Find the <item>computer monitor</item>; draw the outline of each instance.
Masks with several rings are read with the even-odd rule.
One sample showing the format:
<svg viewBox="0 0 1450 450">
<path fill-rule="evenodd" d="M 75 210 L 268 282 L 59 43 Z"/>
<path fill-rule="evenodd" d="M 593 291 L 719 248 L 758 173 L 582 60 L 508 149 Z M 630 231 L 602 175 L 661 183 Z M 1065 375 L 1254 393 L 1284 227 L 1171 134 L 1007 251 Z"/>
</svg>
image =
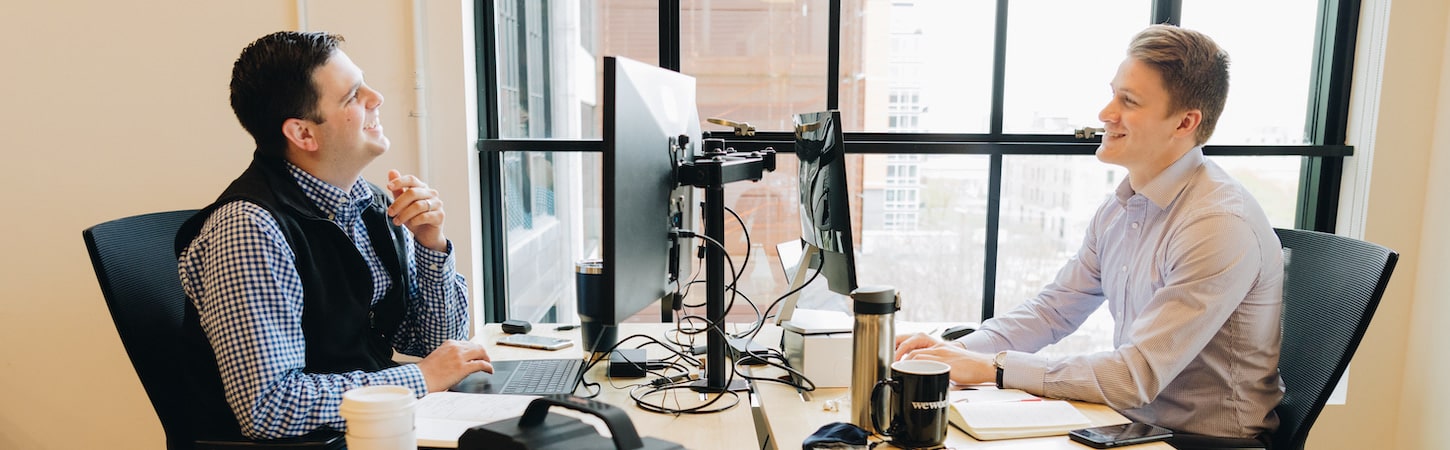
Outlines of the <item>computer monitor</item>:
<svg viewBox="0 0 1450 450">
<path fill-rule="evenodd" d="M 690 247 L 679 245 L 669 236 L 673 227 L 689 228 L 693 222 L 693 190 L 678 186 L 674 172 L 680 161 L 698 154 L 701 131 L 695 99 L 695 79 L 683 74 L 620 57 L 604 57 L 602 261 L 603 298 L 580 299 L 579 310 L 586 351 L 606 351 L 615 344 L 617 324 L 662 299 L 671 300 L 677 278 L 689 274 Z"/>
<path fill-rule="evenodd" d="M 840 111 L 828 111 L 799 114 L 794 117 L 795 137 L 794 150 L 799 160 L 800 215 L 804 250 L 801 254 L 796 275 L 792 278 L 793 292 L 807 279 L 804 275 L 807 267 L 815 268 L 827 279 L 830 290 L 848 296 L 857 286 L 854 257 L 852 224 L 845 164 L 844 134 L 841 128 Z M 790 320 L 798 295 L 798 291 L 785 301 L 778 316 L 778 322 Z"/>
</svg>

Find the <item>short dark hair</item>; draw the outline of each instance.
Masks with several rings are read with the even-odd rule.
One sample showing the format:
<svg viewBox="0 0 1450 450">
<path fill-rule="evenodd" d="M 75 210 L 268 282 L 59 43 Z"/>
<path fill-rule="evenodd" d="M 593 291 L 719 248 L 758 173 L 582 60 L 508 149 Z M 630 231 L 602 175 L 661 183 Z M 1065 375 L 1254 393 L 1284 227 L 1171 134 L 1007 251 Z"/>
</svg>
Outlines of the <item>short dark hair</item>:
<svg viewBox="0 0 1450 450">
<path fill-rule="evenodd" d="M 1202 112 L 1202 119 L 1195 136 L 1197 145 L 1205 143 L 1213 133 L 1218 119 L 1224 108 L 1229 87 L 1229 58 L 1227 53 L 1205 34 L 1171 25 L 1153 25 L 1139 33 L 1132 39 L 1128 52 L 1129 56 L 1157 69 L 1171 98 L 1170 111 L 1174 113 L 1196 108 Z"/>
<path fill-rule="evenodd" d="M 318 90 L 311 77 L 315 69 L 325 64 L 343 40 L 342 36 L 321 32 L 281 31 L 259 38 L 244 49 L 234 64 L 230 85 L 230 100 L 231 106 L 240 123 L 254 137 L 259 155 L 281 157 L 285 153 L 286 139 L 281 130 L 281 124 L 291 118 L 306 119 L 321 123 L 322 119 L 316 110 L 319 97 Z"/>
</svg>

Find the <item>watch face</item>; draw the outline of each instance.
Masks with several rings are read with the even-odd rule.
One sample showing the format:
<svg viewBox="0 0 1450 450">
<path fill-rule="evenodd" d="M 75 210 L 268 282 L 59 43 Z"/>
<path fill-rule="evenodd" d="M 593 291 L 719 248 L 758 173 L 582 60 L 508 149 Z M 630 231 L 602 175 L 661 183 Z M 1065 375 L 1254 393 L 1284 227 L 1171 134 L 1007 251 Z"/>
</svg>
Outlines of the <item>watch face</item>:
<svg viewBox="0 0 1450 450">
<path fill-rule="evenodd" d="M 998 352 L 995 356 L 993 360 L 993 364 L 998 368 L 1002 368 L 1005 362 L 1006 352 L 1002 351 L 1003 352 Z"/>
</svg>

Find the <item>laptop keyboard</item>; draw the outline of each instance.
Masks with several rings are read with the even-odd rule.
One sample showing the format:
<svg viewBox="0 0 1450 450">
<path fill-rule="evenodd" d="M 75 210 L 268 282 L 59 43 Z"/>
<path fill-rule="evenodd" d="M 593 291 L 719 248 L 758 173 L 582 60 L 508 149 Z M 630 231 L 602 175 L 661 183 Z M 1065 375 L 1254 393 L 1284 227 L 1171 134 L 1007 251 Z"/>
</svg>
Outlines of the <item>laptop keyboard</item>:
<svg viewBox="0 0 1450 450">
<path fill-rule="evenodd" d="M 572 393 L 578 380 L 579 373 L 583 363 L 583 359 L 551 359 L 549 360 L 524 360 L 520 362 L 502 388 L 499 393 L 506 394 L 539 395 L 562 393 Z"/>
</svg>

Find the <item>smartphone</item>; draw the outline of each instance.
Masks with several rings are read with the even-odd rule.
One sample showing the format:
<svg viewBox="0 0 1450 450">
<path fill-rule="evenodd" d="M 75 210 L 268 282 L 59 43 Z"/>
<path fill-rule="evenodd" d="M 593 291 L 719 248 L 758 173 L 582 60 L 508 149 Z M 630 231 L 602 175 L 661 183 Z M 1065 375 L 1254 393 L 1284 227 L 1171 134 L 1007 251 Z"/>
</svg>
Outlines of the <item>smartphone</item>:
<svg viewBox="0 0 1450 450">
<path fill-rule="evenodd" d="M 573 345 L 573 341 L 568 339 L 522 334 L 512 334 L 500 337 L 497 343 L 501 345 L 506 345 L 547 350 L 556 350 L 568 347 Z"/>
<path fill-rule="evenodd" d="M 1080 429 L 1070 431 L 1069 435 L 1072 440 L 1096 448 L 1110 448 L 1164 440 L 1172 437 L 1172 430 L 1145 423 L 1129 423 L 1117 425 Z"/>
</svg>

